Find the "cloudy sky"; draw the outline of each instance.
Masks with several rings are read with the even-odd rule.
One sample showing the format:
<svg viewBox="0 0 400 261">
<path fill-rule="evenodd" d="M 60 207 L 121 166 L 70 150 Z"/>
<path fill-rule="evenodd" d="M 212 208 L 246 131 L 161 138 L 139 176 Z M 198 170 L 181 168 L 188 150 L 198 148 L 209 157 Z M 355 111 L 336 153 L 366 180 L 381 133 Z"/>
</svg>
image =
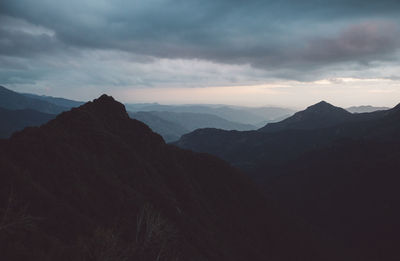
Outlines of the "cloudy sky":
<svg viewBox="0 0 400 261">
<path fill-rule="evenodd" d="M 70 0 L 66 1 L 46 0 L 2 0 L 0 4 L 0 84 L 13 90 L 86 100 L 94 98 L 102 93 L 108 93 L 125 102 L 194 103 L 219 103 L 245 105 L 281 105 L 291 107 L 301 107 L 323 99 L 340 106 L 368 104 L 392 106 L 400 102 L 400 0 L 301 0 Z"/>
</svg>

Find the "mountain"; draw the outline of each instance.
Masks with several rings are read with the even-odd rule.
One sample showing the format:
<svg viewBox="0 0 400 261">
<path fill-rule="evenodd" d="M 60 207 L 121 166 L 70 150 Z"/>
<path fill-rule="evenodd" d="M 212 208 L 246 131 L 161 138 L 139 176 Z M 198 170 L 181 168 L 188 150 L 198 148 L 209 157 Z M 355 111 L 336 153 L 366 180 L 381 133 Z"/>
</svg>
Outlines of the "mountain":
<svg viewBox="0 0 400 261">
<path fill-rule="evenodd" d="M 130 117 L 144 122 L 154 131 L 162 135 L 166 141 L 177 141 L 183 134 L 188 133 L 196 129 L 208 127 L 231 130 L 246 130 L 255 129 L 255 127 L 251 125 L 238 123 L 226 120 L 220 117 L 210 114 L 181 112 L 155 111 L 149 112 L 141 112 L 129 113 Z"/>
<path fill-rule="evenodd" d="M 189 132 L 188 130 L 177 122 L 169 121 L 159 116 L 154 113 L 148 112 L 129 112 L 129 116 L 133 119 L 136 119 L 146 124 L 155 132 L 159 134 L 163 137 L 166 142 L 170 142 L 178 140 L 182 135 Z"/>
<path fill-rule="evenodd" d="M 77 107 L 83 104 L 84 104 L 84 102 L 78 101 L 62 98 L 49 96 L 32 94 L 28 93 L 21 94 L 27 97 L 36 99 L 49 102 L 58 106 L 64 107 L 69 109 L 75 107 Z"/>
<path fill-rule="evenodd" d="M 245 124 L 229 121 L 217 116 L 211 114 L 197 113 L 183 113 L 185 112 L 178 113 L 162 111 L 158 112 L 149 112 L 169 121 L 175 122 L 181 125 L 185 128 L 190 131 L 200 128 L 210 127 L 215 128 L 230 130 L 250 130 L 255 128 L 253 125 Z"/>
<path fill-rule="evenodd" d="M 263 131 L 253 131 L 245 132 L 210 129 L 197 130 L 182 137 L 176 144 L 181 147 L 197 151 L 210 153 L 219 156 L 245 171 L 263 190 L 270 200 L 287 209 L 288 214 L 313 226 L 323 234 L 330 235 L 338 242 L 345 244 L 345 250 L 354 253 L 353 260 L 399 260 L 400 256 L 396 247 L 400 230 L 400 209 L 398 205 L 400 194 L 398 189 L 400 166 L 398 159 L 400 155 L 400 105 L 386 111 L 357 114 L 348 118 L 343 111 L 321 104 L 330 111 L 334 111 L 332 119 L 318 118 L 323 122 L 311 123 L 308 116 L 303 118 L 311 127 L 306 128 L 302 123 L 293 121 L 286 125 L 286 129 L 267 132 Z M 336 115 L 341 115 L 347 120 L 342 120 Z M 337 125 L 329 126 L 334 121 Z M 307 116 L 312 114 L 299 113 Z M 296 129 L 292 126 L 302 126 Z"/>
<path fill-rule="evenodd" d="M 19 110 L 10 110 L 4 109 L 0 107 L 0 138 L 8 138 L 13 132 L 21 130 L 26 127 L 31 126 L 38 126 L 47 122 L 55 117 L 55 115 L 51 114 L 44 113 L 29 109 Z"/>
<path fill-rule="evenodd" d="M 361 113 L 372 112 L 376 111 L 387 110 L 391 108 L 385 107 L 376 107 L 368 105 L 364 106 L 353 106 L 345 109 L 348 111 L 352 113 Z"/>
<path fill-rule="evenodd" d="M 260 131 L 267 132 L 284 130 L 293 129 L 312 129 L 328 127 L 336 125 L 343 122 L 349 121 L 352 117 L 351 113 L 341 108 L 332 105 L 324 101 L 322 101 L 314 105 L 310 106 L 304 110 L 296 113 L 292 116 L 282 121 L 275 123 L 269 123 L 264 127 L 259 129 Z"/>
<path fill-rule="evenodd" d="M 164 143 L 163 139 L 143 123 L 129 118 L 124 106 L 108 96 L 104 95 L 98 99 L 63 113 L 41 127 L 30 127 L 12 135 L 10 139 L 0 141 L 0 163 L 2 167 L 0 174 L 0 251 L 4 260 L 337 260 L 335 246 L 324 245 L 317 234 L 280 211 L 279 207 L 262 196 L 258 189 L 241 173 L 216 157 L 187 151 Z"/>
<path fill-rule="evenodd" d="M 195 151 L 209 153 L 215 155 L 248 172 L 254 173 L 255 176 L 259 171 L 293 159 L 308 151 L 327 146 L 336 140 L 342 138 L 353 138 L 370 136 L 374 133 L 383 133 L 388 130 L 394 131 L 387 123 L 384 128 L 378 131 L 371 131 L 372 126 L 379 126 L 378 122 L 396 109 L 385 111 L 379 111 L 368 113 L 351 114 L 343 109 L 334 106 L 324 102 L 321 102 L 295 114 L 287 119 L 277 123 L 269 124 L 257 131 L 227 131 L 209 128 L 207 129 L 200 129 L 184 135 L 175 143 L 177 146 Z M 377 134 L 381 137 L 386 137 L 382 134 Z M 270 171 L 270 176 L 274 173 Z"/>
<path fill-rule="evenodd" d="M 285 118 L 294 113 L 294 111 L 290 109 L 275 107 L 244 107 L 238 106 L 216 105 L 171 105 L 149 104 L 126 104 L 128 111 L 136 112 L 139 111 L 162 111 L 182 113 L 192 113 L 211 114 L 233 122 L 258 126 L 261 123 L 277 121 L 275 120 L 278 119 Z"/>
<path fill-rule="evenodd" d="M 347 121 L 331 127 L 311 129 L 295 129 L 291 128 L 273 131 L 227 131 L 216 129 L 200 129 L 184 135 L 174 144 L 180 147 L 194 151 L 210 153 L 228 161 L 235 166 L 252 173 L 255 175 L 262 170 L 271 168 L 277 164 L 291 160 L 309 151 L 328 146 L 337 140 L 345 138 L 361 139 L 370 138 L 385 140 L 389 140 L 395 135 L 399 128 L 399 124 L 395 120 L 391 120 L 395 114 L 396 108 L 390 110 L 371 113 L 356 114 L 355 117 Z M 317 123 L 312 126 L 322 126 Z M 274 174 L 271 171 L 269 175 Z"/>
<path fill-rule="evenodd" d="M 379 119 L 385 115 L 386 111 L 380 111 L 369 113 L 352 114 L 341 108 L 332 105 L 322 101 L 305 109 L 282 121 L 268 124 L 257 131 L 225 131 L 211 128 L 198 130 L 184 135 L 175 144 L 180 147 L 196 151 L 210 153 L 217 156 L 246 171 L 255 172 L 259 169 L 268 168 L 280 162 L 290 160 L 310 150 L 325 146 L 329 144 L 340 137 L 351 133 L 357 135 L 357 128 L 352 131 L 344 131 L 333 127 L 342 126 L 347 123 L 357 123 L 356 126 L 363 126 L 358 123 Z"/>
<path fill-rule="evenodd" d="M 35 98 L 29 97 L 19 93 L 10 90 L 4 87 L 0 86 L 0 103 L 1 107 L 10 110 L 16 110 L 31 109 L 42 112 L 52 114 L 57 114 L 68 109 L 68 108 L 56 105 L 47 101 Z"/>
</svg>

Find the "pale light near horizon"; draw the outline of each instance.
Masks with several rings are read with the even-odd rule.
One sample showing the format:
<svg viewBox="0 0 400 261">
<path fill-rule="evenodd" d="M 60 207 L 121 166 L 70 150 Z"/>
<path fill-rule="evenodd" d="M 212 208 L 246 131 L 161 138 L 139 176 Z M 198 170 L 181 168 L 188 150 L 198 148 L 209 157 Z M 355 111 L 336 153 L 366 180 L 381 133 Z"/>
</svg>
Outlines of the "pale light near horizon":
<svg viewBox="0 0 400 261">
<path fill-rule="evenodd" d="M 247 106 L 280 106 L 296 108 L 300 109 L 304 107 L 320 101 L 325 100 L 337 106 L 346 107 L 360 105 L 387 106 L 392 107 L 400 103 L 400 81 L 391 79 L 361 79 L 346 77 L 348 78 L 338 78 L 324 79 L 312 82 L 286 81 L 276 82 L 268 84 L 237 86 L 177 88 L 168 87 L 158 88 L 136 88 L 119 90 L 114 93 L 117 99 L 127 103 L 155 102 L 163 104 L 225 104 Z"/>
</svg>

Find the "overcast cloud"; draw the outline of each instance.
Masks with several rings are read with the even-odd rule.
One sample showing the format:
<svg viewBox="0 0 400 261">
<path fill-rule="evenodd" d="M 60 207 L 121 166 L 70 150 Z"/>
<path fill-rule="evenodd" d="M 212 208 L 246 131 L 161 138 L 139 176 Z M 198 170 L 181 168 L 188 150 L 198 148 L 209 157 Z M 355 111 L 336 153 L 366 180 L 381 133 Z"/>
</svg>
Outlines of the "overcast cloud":
<svg viewBox="0 0 400 261">
<path fill-rule="evenodd" d="M 374 0 L 321 1 L 317 0 L 292 1 L 230 0 L 112 0 L 73 0 L 65 1 L 43 0 L 3 0 L 0 4 L 0 84 L 17 90 L 44 93 L 86 99 L 91 98 L 99 93 L 148 88 L 186 88 L 226 86 L 244 86 L 293 81 L 301 83 L 340 78 L 373 79 L 388 79 L 398 82 L 400 59 L 400 1 Z"/>
</svg>

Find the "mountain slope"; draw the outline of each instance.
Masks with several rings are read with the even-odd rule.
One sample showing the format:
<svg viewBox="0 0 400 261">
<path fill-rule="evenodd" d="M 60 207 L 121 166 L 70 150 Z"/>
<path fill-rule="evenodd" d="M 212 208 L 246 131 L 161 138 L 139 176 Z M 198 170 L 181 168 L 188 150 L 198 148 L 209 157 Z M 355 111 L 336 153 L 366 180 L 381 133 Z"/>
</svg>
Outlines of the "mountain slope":
<svg viewBox="0 0 400 261">
<path fill-rule="evenodd" d="M 41 127 L 28 128 L 15 134 L 9 140 L 0 140 L 0 161 L 2 168 L 0 175 L 0 251 L 4 260 L 261 260 L 321 260 L 320 251 L 330 254 L 325 260 L 333 255 L 321 248 L 320 243 L 289 219 L 282 215 L 274 205 L 264 199 L 255 187 L 240 173 L 224 162 L 212 156 L 185 151 L 165 144 L 160 136 L 154 133 L 143 123 L 130 119 L 123 105 L 104 95 L 98 99 L 64 113 Z"/>
<path fill-rule="evenodd" d="M 53 114 L 57 114 L 68 109 L 65 107 L 59 106 L 49 102 L 42 100 L 26 96 L 10 90 L 4 87 L 0 86 L 0 104 L 3 108 L 11 110 L 31 109 L 42 112 L 47 113 Z"/>
<path fill-rule="evenodd" d="M 0 138 L 6 138 L 10 136 L 13 132 L 21 130 L 26 127 L 31 126 L 38 126 L 47 122 L 55 117 L 55 115 L 51 114 L 44 113 L 33 110 L 28 109 L 22 110 L 8 110 L 0 107 Z"/>
<path fill-rule="evenodd" d="M 256 128 L 251 125 L 238 123 L 226 120 L 220 117 L 210 114 L 199 113 L 179 112 L 156 111 L 144 112 L 140 111 L 140 112 L 129 113 L 132 118 L 137 119 L 149 125 L 152 130 L 163 136 L 166 141 L 176 141 L 184 134 L 188 133 L 196 129 L 209 127 L 230 130 L 248 130 Z"/>
</svg>

